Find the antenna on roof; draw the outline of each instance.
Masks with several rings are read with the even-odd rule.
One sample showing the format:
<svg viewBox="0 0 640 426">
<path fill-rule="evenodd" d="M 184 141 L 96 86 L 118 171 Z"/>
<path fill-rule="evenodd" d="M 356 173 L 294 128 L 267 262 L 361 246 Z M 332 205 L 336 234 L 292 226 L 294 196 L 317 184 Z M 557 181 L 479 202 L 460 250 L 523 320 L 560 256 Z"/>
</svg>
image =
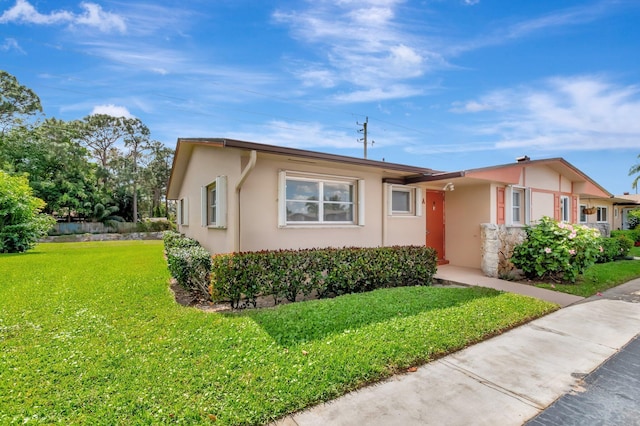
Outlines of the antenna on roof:
<svg viewBox="0 0 640 426">
<path fill-rule="evenodd" d="M 363 133 L 363 138 L 358 139 L 358 141 L 363 141 L 364 143 L 364 158 L 367 159 L 367 141 L 368 129 L 367 131 L 368 125 L 368 116 L 367 116 L 364 123 L 355 122 L 358 125 L 364 126 L 362 128 L 357 130 L 359 133 Z M 375 141 L 371 140 L 371 145 L 373 145 Z"/>
</svg>

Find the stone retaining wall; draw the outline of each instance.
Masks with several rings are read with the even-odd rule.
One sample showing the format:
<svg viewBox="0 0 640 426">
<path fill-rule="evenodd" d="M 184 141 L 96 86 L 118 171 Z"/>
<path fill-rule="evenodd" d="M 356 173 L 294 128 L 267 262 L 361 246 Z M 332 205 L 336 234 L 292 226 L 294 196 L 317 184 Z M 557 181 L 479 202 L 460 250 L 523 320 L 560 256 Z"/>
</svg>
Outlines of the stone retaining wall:
<svg viewBox="0 0 640 426">
<path fill-rule="evenodd" d="M 41 239 L 39 242 L 78 242 L 101 241 L 132 240 L 161 240 L 163 236 L 163 232 L 147 232 L 143 233 L 138 232 L 134 233 L 130 233 L 120 234 L 116 233 L 96 234 L 78 234 L 72 235 L 50 236 Z"/>
</svg>

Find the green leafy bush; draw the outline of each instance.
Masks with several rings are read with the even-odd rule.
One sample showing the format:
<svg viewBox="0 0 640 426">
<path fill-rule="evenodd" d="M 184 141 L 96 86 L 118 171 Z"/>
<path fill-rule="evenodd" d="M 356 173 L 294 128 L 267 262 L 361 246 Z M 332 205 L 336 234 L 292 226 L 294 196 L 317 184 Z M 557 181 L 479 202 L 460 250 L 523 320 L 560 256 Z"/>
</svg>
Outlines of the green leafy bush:
<svg viewBox="0 0 640 426">
<path fill-rule="evenodd" d="M 210 299 L 210 278 L 212 262 L 210 253 L 199 244 L 196 240 L 182 236 L 181 234 L 171 231 L 166 231 L 163 237 L 169 270 L 173 278 L 184 288 L 196 294 L 199 298 Z"/>
<path fill-rule="evenodd" d="M 623 234 L 619 234 L 608 238 L 600 238 L 599 242 L 603 250 L 598 253 L 596 261 L 598 263 L 604 263 L 614 261 L 614 260 L 623 258 L 628 255 L 629 252 L 634 243 L 631 239 Z"/>
<path fill-rule="evenodd" d="M 272 296 L 276 305 L 283 300 L 295 301 L 299 295 L 307 296 L 314 292 L 321 298 L 351 293 L 364 292 L 379 288 L 415 285 L 430 285 L 437 266 L 437 256 L 433 249 L 422 246 L 398 246 L 394 247 L 372 248 L 315 249 L 292 251 L 284 250 L 238 253 L 214 256 L 212 260 L 212 298 L 219 301 L 228 301 L 234 308 L 255 305 L 259 296 Z"/>
<path fill-rule="evenodd" d="M 622 230 L 615 230 L 611 231 L 611 237 L 625 236 L 631 240 L 633 244 L 635 244 L 640 243 L 640 228 L 636 229 Z"/>
<path fill-rule="evenodd" d="M 527 278 L 536 279 L 550 279 L 574 282 L 579 274 L 583 273 L 586 268 L 594 264 L 599 253 L 605 250 L 600 244 L 598 230 L 581 225 L 574 225 L 555 221 L 548 217 L 543 217 L 536 226 L 527 226 L 525 229 L 527 236 L 526 240 L 514 248 L 511 261 L 516 267 L 521 269 Z"/>
<path fill-rule="evenodd" d="M 640 209 L 636 209 L 629 211 L 627 218 L 629 226 L 630 229 L 634 230 L 640 226 Z"/>
<path fill-rule="evenodd" d="M 17 253 L 26 251 L 34 247 L 39 238 L 43 238 L 56 222 L 51 216 L 40 213 L 45 205 L 44 201 L 35 197 L 26 177 L 22 176 L 12 176 L 0 169 L 0 252 Z"/>
<path fill-rule="evenodd" d="M 172 224 L 167 220 L 160 220 L 156 219 L 154 220 L 147 219 L 136 223 L 136 228 L 137 232 L 160 232 L 170 230 L 172 230 Z"/>
</svg>

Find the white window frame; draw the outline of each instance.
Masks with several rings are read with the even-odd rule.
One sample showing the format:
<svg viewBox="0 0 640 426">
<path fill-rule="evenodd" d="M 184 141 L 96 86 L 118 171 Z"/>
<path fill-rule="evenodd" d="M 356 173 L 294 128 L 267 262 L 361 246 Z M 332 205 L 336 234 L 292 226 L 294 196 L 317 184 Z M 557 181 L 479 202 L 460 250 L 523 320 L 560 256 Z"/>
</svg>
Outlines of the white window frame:
<svg viewBox="0 0 640 426">
<path fill-rule="evenodd" d="M 588 214 L 584 213 L 584 209 L 588 207 L 587 206 L 586 204 L 580 204 L 579 207 L 579 223 L 586 223 L 588 222 L 587 215 Z"/>
<path fill-rule="evenodd" d="M 184 226 L 188 226 L 189 213 L 188 204 L 188 198 L 183 198 L 178 201 L 177 212 L 177 221 L 178 225 Z"/>
<path fill-rule="evenodd" d="M 563 195 L 561 196 L 560 197 L 560 217 L 561 221 L 566 222 L 570 222 L 571 220 L 571 201 L 570 197 Z"/>
<path fill-rule="evenodd" d="M 285 227 L 337 227 L 364 226 L 365 222 L 365 210 L 364 206 L 365 192 L 365 180 L 354 177 L 338 176 L 295 171 L 281 170 L 279 174 L 278 205 L 279 210 L 278 215 L 278 226 L 282 228 Z M 319 184 L 319 197 L 322 199 L 324 192 L 324 185 L 333 183 L 348 184 L 353 187 L 352 195 L 353 199 L 348 202 L 341 202 L 347 204 L 351 204 L 352 208 L 352 220 L 346 221 L 330 221 L 324 219 L 324 205 L 329 202 L 318 200 L 318 221 L 287 221 L 287 201 L 295 201 L 293 200 L 287 200 L 287 180 L 307 181 Z"/>
<path fill-rule="evenodd" d="M 401 185 L 388 185 L 388 214 L 392 216 L 409 217 L 417 217 L 422 216 L 422 190 L 417 187 Z M 393 206 L 393 196 L 394 192 L 401 192 L 409 194 L 409 210 L 395 210 Z"/>
<path fill-rule="evenodd" d="M 505 200 L 505 221 L 507 226 L 524 226 L 530 224 L 531 188 L 510 185 L 506 187 Z M 521 194 L 520 199 L 520 206 L 517 206 L 519 211 L 519 217 L 517 221 L 514 214 L 514 193 L 518 193 Z"/>
<path fill-rule="evenodd" d="M 201 188 L 201 202 L 202 210 L 201 214 L 202 220 L 202 226 L 210 228 L 224 229 L 227 225 L 227 180 L 226 176 L 218 176 L 214 181 Z M 212 208 L 215 208 L 215 220 L 212 216 Z"/>
<path fill-rule="evenodd" d="M 596 211 L 596 222 L 599 223 L 608 223 L 608 207 L 606 206 L 597 206 Z M 602 218 L 602 212 L 604 212 L 604 221 Z"/>
</svg>

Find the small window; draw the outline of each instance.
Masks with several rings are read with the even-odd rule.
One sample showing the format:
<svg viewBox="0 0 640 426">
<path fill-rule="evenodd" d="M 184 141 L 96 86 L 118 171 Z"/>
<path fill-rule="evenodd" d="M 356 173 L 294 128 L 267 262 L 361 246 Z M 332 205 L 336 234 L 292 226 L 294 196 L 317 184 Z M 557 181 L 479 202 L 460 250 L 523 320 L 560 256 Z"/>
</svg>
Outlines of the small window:
<svg viewBox="0 0 640 426">
<path fill-rule="evenodd" d="M 530 199 L 530 192 L 529 188 L 521 187 L 507 186 L 505 198 L 507 204 L 505 207 L 506 216 L 505 221 L 507 225 L 511 225 L 520 226 L 530 224 L 530 205 L 529 207 Z"/>
<path fill-rule="evenodd" d="M 396 214 L 415 215 L 415 199 L 414 201 L 415 188 L 401 187 L 393 187 L 391 192 L 392 206 L 392 214 Z"/>
<path fill-rule="evenodd" d="M 587 215 L 584 210 L 587 208 L 587 205 L 581 204 L 579 207 L 579 219 L 580 223 L 586 223 L 587 221 Z"/>
<path fill-rule="evenodd" d="M 569 197 L 565 196 L 561 196 L 560 199 L 560 217 L 561 221 L 566 222 L 570 222 L 570 201 Z"/>
<path fill-rule="evenodd" d="M 179 200 L 178 204 L 177 213 L 177 219 L 178 225 L 187 226 L 188 224 L 188 215 L 189 217 L 188 208 L 188 199 L 184 198 Z"/>
<path fill-rule="evenodd" d="M 220 176 L 208 185 L 202 188 L 202 225 L 205 226 L 219 228 L 226 228 L 226 176 Z"/>
<path fill-rule="evenodd" d="M 597 207 L 596 214 L 596 221 L 599 222 L 608 222 L 608 211 L 607 207 Z"/>
<path fill-rule="evenodd" d="M 328 176 L 324 176 L 282 171 L 281 176 L 280 200 L 281 198 L 279 221 L 280 226 L 293 225 L 304 225 L 353 224 L 364 225 L 364 220 L 362 206 L 364 195 L 364 182 L 357 179 Z"/>
<path fill-rule="evenodd" d="M 523 212 L 524 190 L 515 188 L 514 187 L 512 194 L 512 222 L 515 224 L 523 224 Z"/>
</svg>

